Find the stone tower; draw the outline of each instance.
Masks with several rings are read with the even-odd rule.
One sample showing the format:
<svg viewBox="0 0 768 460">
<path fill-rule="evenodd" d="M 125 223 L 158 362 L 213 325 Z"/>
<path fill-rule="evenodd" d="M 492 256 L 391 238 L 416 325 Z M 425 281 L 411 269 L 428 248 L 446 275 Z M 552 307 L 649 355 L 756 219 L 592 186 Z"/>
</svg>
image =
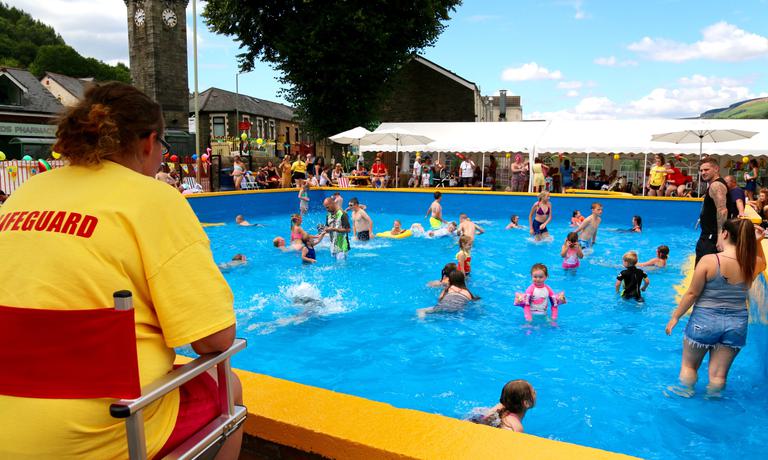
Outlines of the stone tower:
<svg viewBox="0 0 768 460">
<path fill-rule="evenodd" d="M 186 11 L 188 0 L 124 0 L 127 8 L 131 76 L 135 85 L 156 101 L 161 104 L 167 129 L 188 130 L 189 98 L 187 62 Z"/>
</svg>

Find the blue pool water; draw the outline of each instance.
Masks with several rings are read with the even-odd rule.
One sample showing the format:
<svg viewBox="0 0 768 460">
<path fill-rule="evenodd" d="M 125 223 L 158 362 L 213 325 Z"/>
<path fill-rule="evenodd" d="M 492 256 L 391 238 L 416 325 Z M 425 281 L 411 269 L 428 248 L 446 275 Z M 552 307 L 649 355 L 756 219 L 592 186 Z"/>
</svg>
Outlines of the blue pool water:
<svg viewBox="0 0 768 460">
<path fill-rule="evenodd" d="M 561 270 L 559 252 L 573 208 L 588 214 L 590 199 L 555 198 L 552 243 L 532 244 L 525 230 L 503 230 L 512 212 L 526 219 L 533 197 L 446 195 L 443 202 L 447 219 L 458 220 L 458 212 L 466 212 L 487 231 L 475 239 L 470 289 L 482 298 L 463 313 L 436 315 L 418 321 L 415 309 L 434 305 L 439 292 L 425 283 L 438 278 L 443 265 L 453 260 L 457 249 L 454 238 L 389 240 L 377 239 L 366 244 L 354 242 L 347 262 L 332 262 L 326 244 L 318 248 L 318 264 L 303 266 L 295 253 L 281 253 L 271 246 L 273 236 L 288 237 L 289 213 L 298 207 L 294 192 L 195 199 L 190 200 L 202 222 L 230 222 L 224 226 L 207 228 L 217 262 L 224 262 L 240 251 L 248 257 L 248 265 L 225 274 L 235 294 L 239 336 L 248 338 L 248 349 L 234 360 L 236 367 L 405 407 L 465 419 L 476 407 L 495 405 L 504 382 L 518 377 L 531 381 L 539 400 L 523 421 L 527 432 L 535 435 L 655 459 L 680 458 L 757 458 L 768 441 L 768 394 L 763 389 L 766 378 L 764 363 L 765 326 L 751 326 L 747 347 L 735 361 L 725 396 L 719 400 L 704 399 L 705 361 L 698 394 L 689 400 L 668 394 L 665 387 L 676 383 L 681 353 L 683 320 L 670 338 L 663 331 L 674 304 L 675 286 L 683 279 L 682 268 L 698 236 L 693 227 L 699 204 L 633 200 L 604 200 L 605 212 L 596 247 L 575 273 Z M 513 306 L 514 293 L 530 285 L 529 267 L 541 261 L 551 269 L 548 284 L 556 291 L 565 290 L 569 302 L 561 308 L 557 328 L 542 322 L 527 327 L 520 308 Z M 642 261 L 653 257 L 659 243 L 671 248 L 669 268 L 650 273 L 651 285 L 642 304 L 622 300 L 613 291 L 623 252 L 636 249 Z M 389 230 L 394 219 L 425 224 L 424 214 L 432 196 L 423 194 L 358 192 L 361 202 L 369 204 L 376 231 Z M 312 208 L 303 226 L 310 231 L 325 218 L 319 205 L 325 192 L 312 192 Z M 613 231 L 629 227 L 632 214 L 643 215 L 647 229 L 640 235 Z M 243 228 L 231 224 L 237 213 L 265 227 Z"/>
</svg>

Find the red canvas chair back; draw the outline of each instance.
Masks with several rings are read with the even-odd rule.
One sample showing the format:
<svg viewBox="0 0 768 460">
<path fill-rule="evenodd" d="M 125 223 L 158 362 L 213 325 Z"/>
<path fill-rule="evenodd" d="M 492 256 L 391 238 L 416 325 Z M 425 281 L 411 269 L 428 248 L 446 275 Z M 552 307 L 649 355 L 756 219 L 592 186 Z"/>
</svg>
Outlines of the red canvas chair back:
<svg viewBox="0 0 768 460">
<path fill-rule="evenodd" d="M 70 399 L 113 398 L 134 399 L 141 395 L 138 367 L 133 309 L 121 310 L 110 308 L 83 310 L 55 310 L 20 308 L 0 306 L 0 360 L 3 376 L 0 380 L 0 394 L 20 397 Z"/>
</svg>

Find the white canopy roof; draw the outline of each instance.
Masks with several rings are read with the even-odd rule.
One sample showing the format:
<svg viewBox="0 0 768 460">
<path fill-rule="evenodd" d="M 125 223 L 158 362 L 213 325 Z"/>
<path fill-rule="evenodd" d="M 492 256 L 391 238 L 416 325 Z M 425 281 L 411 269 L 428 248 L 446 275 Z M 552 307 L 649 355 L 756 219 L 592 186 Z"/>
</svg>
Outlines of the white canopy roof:
<svg viewBox="0 0 768 460">
<path fill-rule="evenodd" d="M 428 145 L 400 146 L 400 151 L 483 153 L 504 152 L 555 153 L 665 153 L 699 154 L 699 144 L 678 144 L 651 141 L 651 135 L 691 129 L 737 129 L 759 133 L 750 139 L 721 143 L 703 143 L 703 154 L 768 156 L 768 120 L 692 120 L 655 119 L 651 120 L 599 120 L 591 121 L 559 120 L 545 121 L 462 123 L 383 123 L 378 129 L 401 127 L 413 133 L 425 135 L 436 140 Z M 395 145 L 363 146 L 361 151 L 395 151 Z"/>
</svg>

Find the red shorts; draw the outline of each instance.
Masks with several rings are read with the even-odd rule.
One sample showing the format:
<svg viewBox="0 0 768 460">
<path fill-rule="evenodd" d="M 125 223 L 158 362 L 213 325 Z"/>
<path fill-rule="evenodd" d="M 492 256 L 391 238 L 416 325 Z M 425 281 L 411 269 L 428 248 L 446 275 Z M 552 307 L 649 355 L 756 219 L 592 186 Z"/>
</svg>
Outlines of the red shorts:
<svg viewBox="0 0 768 460">
<path fill-rule="evenodd" d="M 160 451 L 154 458 L 159 459 L 165 456 L 194 434 L 221 414 L 218 398 L 218 388 L 214 379 L 206 372 L 186 383 L 180 387 L 180 404 L 175 426 L 170 436 Z"/>
</svg>

